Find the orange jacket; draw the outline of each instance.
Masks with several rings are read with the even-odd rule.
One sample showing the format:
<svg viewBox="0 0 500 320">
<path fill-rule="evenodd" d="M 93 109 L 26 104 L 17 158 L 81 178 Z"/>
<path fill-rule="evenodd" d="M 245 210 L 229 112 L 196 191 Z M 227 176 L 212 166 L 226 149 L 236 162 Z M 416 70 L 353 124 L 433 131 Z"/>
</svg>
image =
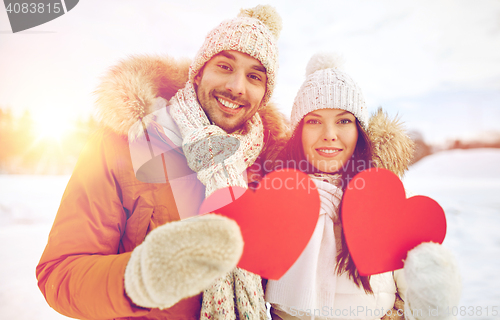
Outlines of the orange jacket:
<svg viewBox="0 0 500 320">
<path fill-rule="evenodd" d="M 39 287 L 51 307 L 67 316 L 83 319 L 117 319 L 199 319 L 201 295 L 186 299 L 166 310 L 150 310 L 134 306 L 125 294 L 124 287 L 124 272 L 132 250 L 144 240 L 146 234 L 158 226 L 171 221 L 180 219 L 169 183 L 144 183 L 136 179 L 131 163 L 128 142 L 125 138 L 107 130 L 99 130 L 90 140 L 81 155 L 65 191 L 44 252 L 36 270 Z M 200 191 L 186 190 L 187 193 Z M 193 184 L 194 190 L 200 186 Z"/>
<path fill-rule="evenodd" d="M 147 309 L 135 306 L 127 296 L 124 289 L 124 273 L 132 250 L 141 243 L 149 232 L 160 225 L 177 220 L 186 212 L 192 214 L 203 199 L 204 187 L 189 168 L 182 152 L 165 136 L 156 136 L 156 141 L 161 148 L 168 144 L 173 151 L 163 153 L 169 177 L 151 177 L 149 170 L 137 170 L 137 159 L 132 160 L 128 137 L 138 119 L 142 119 L 154 133 L 155 122 L 144 116 L 162 108 L 158 103 L 158 97 L 168 100 L 187 80 L 189 61 L 177 61 L 167 58 L 142 56 L 129 59 L 112 68 L 98 88 L 98 112 L 102 128 L 92 136 L 81 154 L 64 194 L 44 252 L 36 269 L 38 285 L 50 306 L 62 314 L 79 319 L 199 319 L 201 304 L 201 295 L 185 299 L 168 309 Z M 282 116 L 272 105 L 258 110 L 264 122 L 265 136 L 265 146 L 261 159 L 271 159 L 286 139 L 287 130 Z M 262 171 L 262 165 L 254 173 Z"/>
</svg>

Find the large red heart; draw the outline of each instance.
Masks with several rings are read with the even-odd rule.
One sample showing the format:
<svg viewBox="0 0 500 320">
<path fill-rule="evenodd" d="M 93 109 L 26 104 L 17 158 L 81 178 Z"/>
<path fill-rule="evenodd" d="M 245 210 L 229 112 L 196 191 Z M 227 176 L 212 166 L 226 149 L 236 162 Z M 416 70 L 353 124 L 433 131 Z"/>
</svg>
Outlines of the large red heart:
<svg viewBox="0 0 500 320">
<path fill-rule="evenodd" d="M 362 172 L 354 177 L 349 184 L 343 196 L 342 213 L 342 220 L 347 246 L 360 275 L 370 275 L 394 270 L 402 268 L 408 251 L 423 242 L 433 242 L 442 243 L 446 233 L 446 220 L 443 210 L 438 203 L 429 197 L 421 196 L 416 196 L 406 199 L 403 185 L 397 176 L 389 170 L 377 168 L 373 168 Z"/>
<path fill-rule="evenodd" d="M 204 201 L 200 209 L 200 214 L 212 212 L 226 216 L 236 221 L 240 227 L 244 243 L 244 250 L 238 266 L 246 270 L 258 274 L 264 278 L 277 280 L 282 277 L 298 258 L 308 243 L 314 231 L 319 215 L 320 205 L 319 194 L 313 181 L 304 173 L 294 170 L 280 170 L 271 173 L 263 178 L 255 192 L 237 187 L 224 188 L 215 192 Z"/>
</svg>

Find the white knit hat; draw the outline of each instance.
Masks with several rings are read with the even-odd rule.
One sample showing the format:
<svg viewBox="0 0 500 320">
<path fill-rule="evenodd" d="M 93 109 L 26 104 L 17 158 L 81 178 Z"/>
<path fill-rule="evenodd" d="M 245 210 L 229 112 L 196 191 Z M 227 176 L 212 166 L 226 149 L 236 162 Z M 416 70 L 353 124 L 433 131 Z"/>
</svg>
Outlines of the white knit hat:
<svg viewBox="0 0 500 320">
<path fill-rule="evenodd" d="M 317 53 L 311 58 L 306 68 L 306 79 L 299 90 L 292 107 L 291 120 L 292 129 L 294 130 L 306 114 L 310 112 L 321 109 L 341 109 L 351 112 L 358 120 L 363 128 L 367 131 L 368 123 L 368 113 L 360 87 L 354 82 L 350 76 L 340 70 L 341 62 L 339 57 L 330 53 Z"/>
<path fill-rule="evenodd" d="M 267 79 L 267 88 L 266 93 L 263 99 L 263 105 L 266 105 L 272 94 L 275 85 L 276 75 L 278 68 L 278 53 L 277 40 L 282 27 L 282 22 L 281 18 L 274 8 L 268 5 L 260 5 L 249 9 L 242 9 L 236 18 L 222 22 L 219 26 L 214 29 L 207 35 L 204 43 L 198 52 L 190 67 L 189 76 L 189 80 L 194 83 L 194 78 L 202 68 L 206 62 L 210 60 L 213 56 L 223 51 L 233 50 L 248 54 L 261 62 L 266 69 Z"/>
</svg>

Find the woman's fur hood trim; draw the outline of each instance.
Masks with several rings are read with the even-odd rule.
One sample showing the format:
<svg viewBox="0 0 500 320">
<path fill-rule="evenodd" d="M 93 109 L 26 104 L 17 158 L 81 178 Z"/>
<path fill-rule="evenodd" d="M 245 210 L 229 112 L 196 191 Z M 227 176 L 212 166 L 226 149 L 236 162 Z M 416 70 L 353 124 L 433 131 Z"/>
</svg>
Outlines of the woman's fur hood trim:
<svg viewBox="0 0 500 320">
<path fill-rule="evenodd" d="M 104 76 L 95 93 L 97 97 L 96 102 L 96 117 L 102 126 L 110 129 L 120 135 L 127 137 L 130 129 L 142 131 L 142 126 L 134 125 L 140 120 L 147 122 L 155 119 L 150 115 L 155 111 L 165 106 L 165 102 L 171 99 L 179 89 L 183 88 L 188 79 L 189 66 L 191 62 L 189 59 L 176 59 L 166 56 L 137 55 L 122 61 L 108 71 Z M 273 104 L 269 104 L 258 111 L 264 123 L 265 143 L 264 158 L 273 157 L 275 150 L 274 146 L 283 145 L 287 138 L 287 123 L 284 117 Z M 138 132 L 130 136 L 139 136 L 141 132 Z"/>
<path fill-rule="evenodd" d="M 405 171 L 407 170 L 414 153 L 414 143 L 407 134 L 405 129 L 398 117 L 391 119 L 388 116 L 380 107 L 377 112 L 370 117 L 368 131 L 368 135 L 372 143 L 373 155 L 372 159 L 376 167 L 384 168 L 389 170 L 402 177 Z"/>
</svg>

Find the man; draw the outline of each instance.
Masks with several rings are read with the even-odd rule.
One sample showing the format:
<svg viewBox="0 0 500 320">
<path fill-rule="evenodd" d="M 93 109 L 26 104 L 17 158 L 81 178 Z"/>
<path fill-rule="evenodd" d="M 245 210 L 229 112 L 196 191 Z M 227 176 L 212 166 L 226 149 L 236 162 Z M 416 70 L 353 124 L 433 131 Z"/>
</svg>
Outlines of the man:
<svg viewBox="0 0 500 320">
<path fill-rule="evenodd" d="M 210 32 L 188 71 L 186 61 L 177 61 L 167 58 L 137 57 L 124 62 L 110 71 L 97 91 L 100 121 L 103 126 L 90 140 L 81 155 L 66 189 L 45 250 L 36 271 L 39 287 L 50 306 L 66 316 L 85 319 L 209 319 L 264 318 L 265 310 L 260 277 L 235 267 L 242 252 L 243 245 L 239 228 L 234 221 L 214 215 L 210 215 L 177 221 L 195 215 L 204 197 L 225 186 L 248 186 L 244 173 L 261 155 L 263 161 L 272 155 L 272 146 L 278 143 L 285 127 L 281 116 L 268 103 L 273 91 L 278 63 L 276 42 L 281 26 L 281 20 L 272 7 L 258 6 L 252 9 L 243 10 L 237 18 L 226 21 Z"/>
</svg>

